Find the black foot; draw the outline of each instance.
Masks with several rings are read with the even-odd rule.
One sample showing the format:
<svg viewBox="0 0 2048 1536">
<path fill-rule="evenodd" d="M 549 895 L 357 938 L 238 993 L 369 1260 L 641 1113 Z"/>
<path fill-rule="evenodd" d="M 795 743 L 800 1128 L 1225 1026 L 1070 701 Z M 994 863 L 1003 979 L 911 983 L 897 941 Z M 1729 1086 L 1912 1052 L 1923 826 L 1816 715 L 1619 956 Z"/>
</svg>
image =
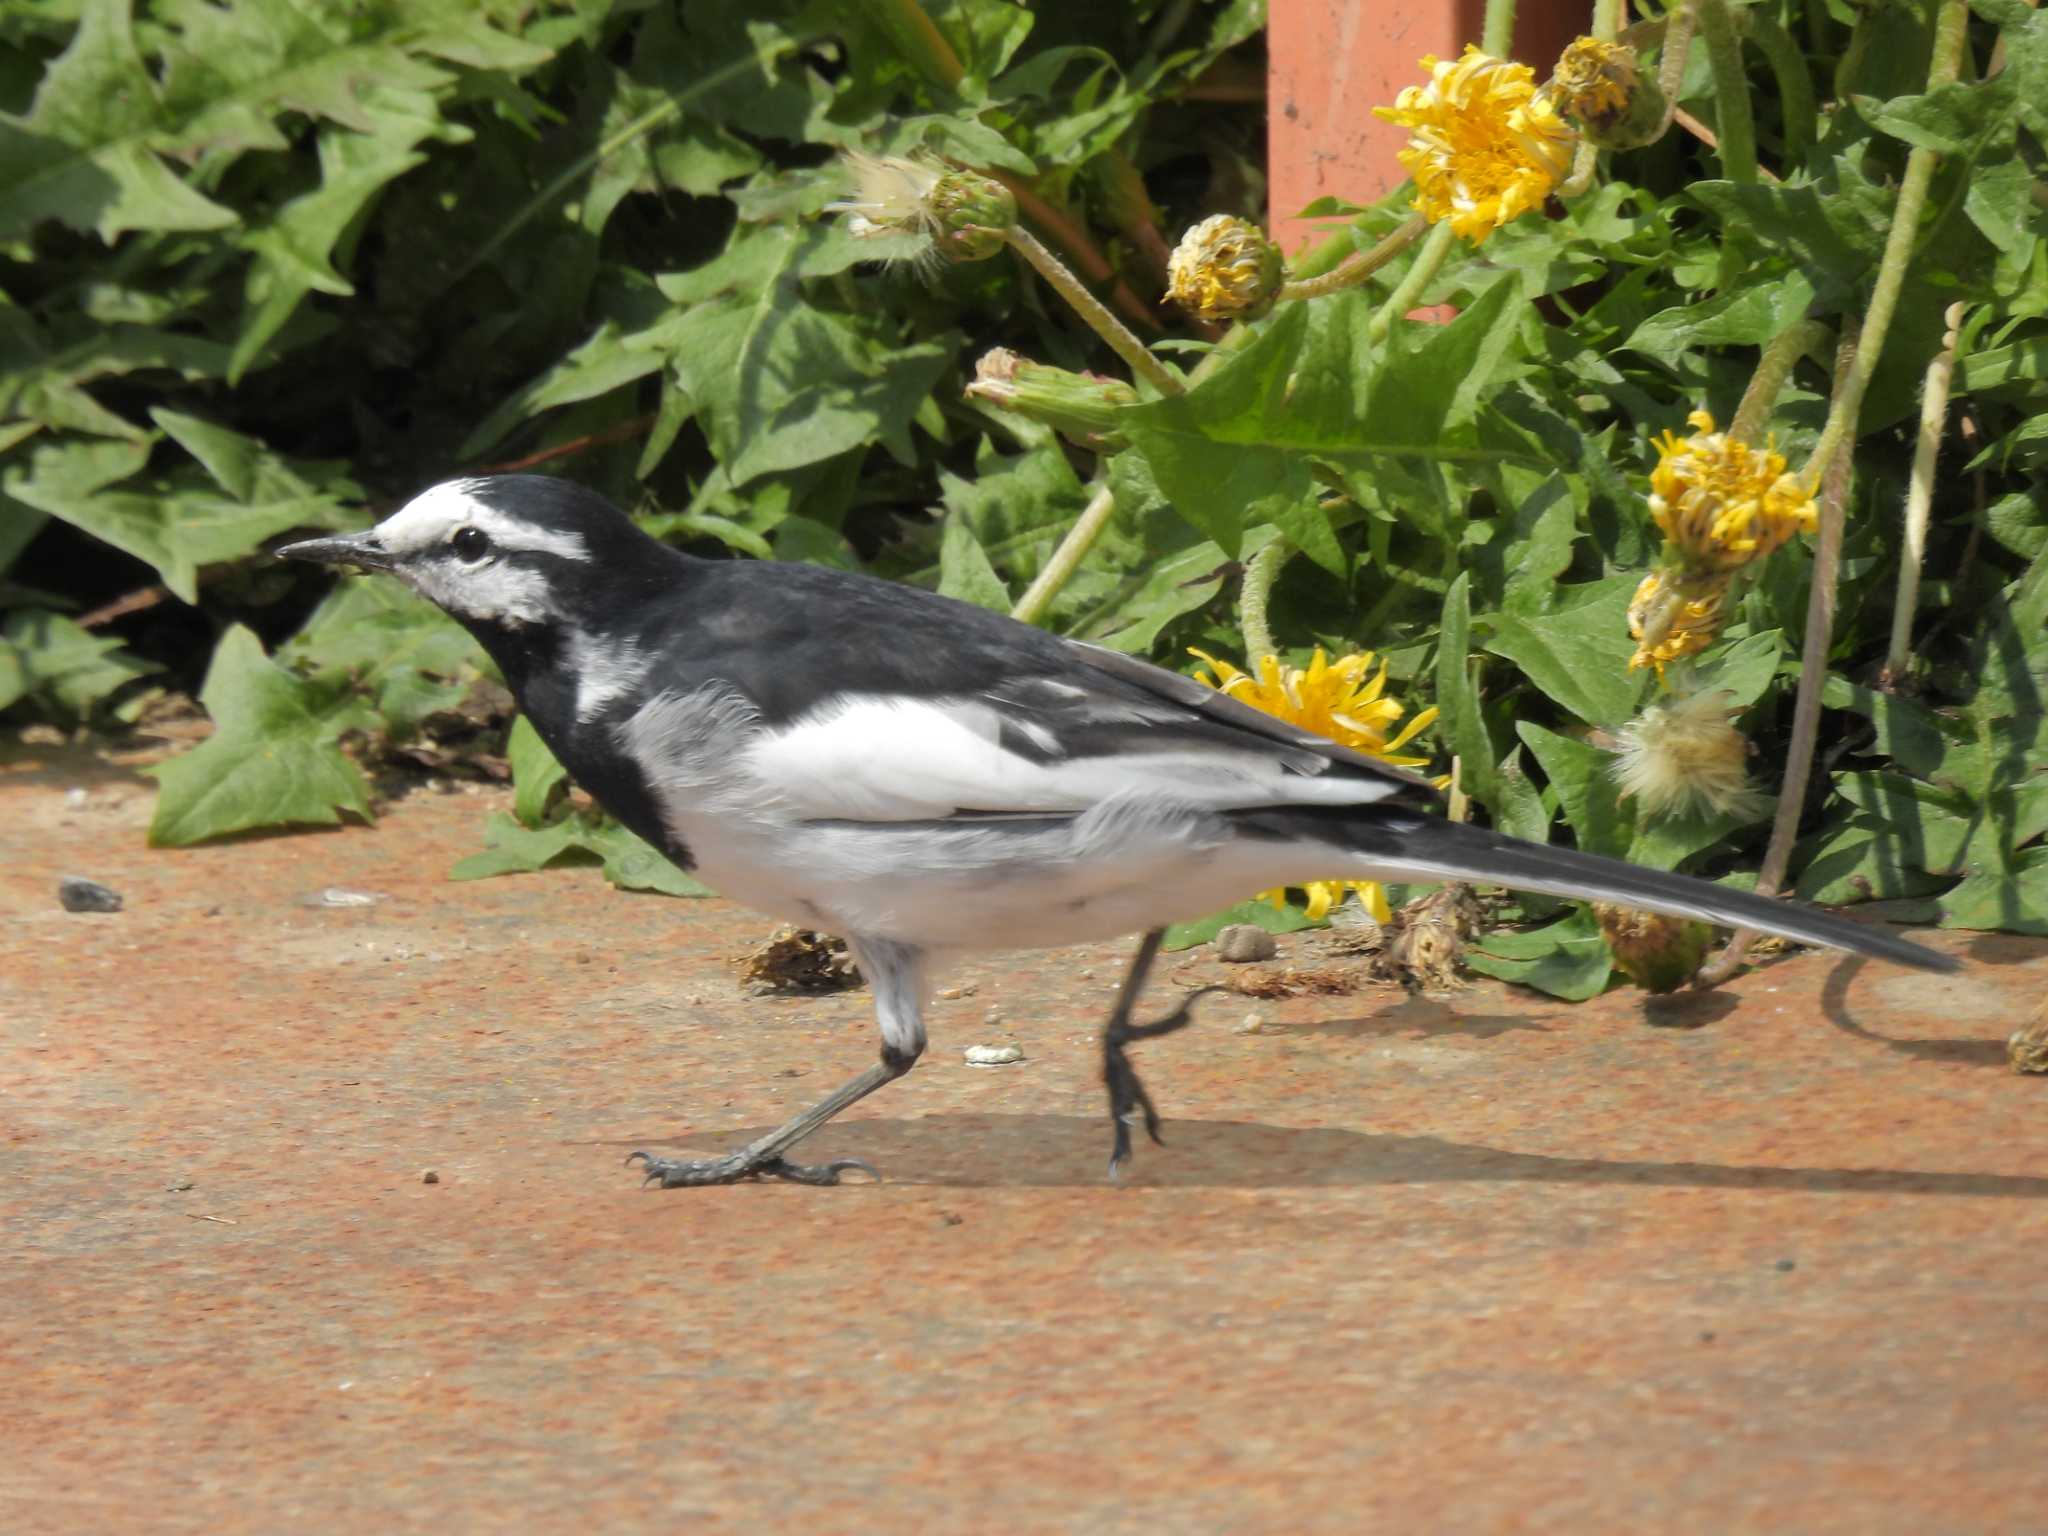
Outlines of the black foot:
<svg viewBox="0 0 2048 1536">
<path fill-rule="evenodd" d="M 756 1179 L 776 1179 L 818 1186 L 839 1184 L 842 1172 L 858 1169 L 879 1183 L 881 1176 L 873 1166 L 859 1158 L 847 1158 L 816 1165 L 793 1164 L 778 1156 L 750 1161 L 740 1152 L 715 1160 L 689 1161 L 656 1157 L 644 1151 L 635 1151 L 625 1159 L 627 1166 L 639 1161 L 645 1168 L 644 1184 L 657 1183 L 663 1188 L 696 1187 L 729 1184 Z"/>
<path fill-rule="evenodd" d="M 1224 989 L 1212 985 L 1190 993 L 1173 1013 L 1148 1024 L 1133 1024 L 1114 1017 L 1104 1033 L 1104 1076 L 1109 1096 L 1113 1130 L 1113 1149 L 1108 1170 L 1110 1180 L 1116 1180 L 1121 1166 L 1131 1155 L 1130 1122 L 1141 1112 L 1147 1134 L 1156 1145 L 1165 1145 L 1160 1134 L 1161 1119 L 1151 1098 L 1124 1052 L 1127 1044 L 1171 1033 L 1191 1024 L 1194 1004 L 1206 994 Z"/>
</svg>

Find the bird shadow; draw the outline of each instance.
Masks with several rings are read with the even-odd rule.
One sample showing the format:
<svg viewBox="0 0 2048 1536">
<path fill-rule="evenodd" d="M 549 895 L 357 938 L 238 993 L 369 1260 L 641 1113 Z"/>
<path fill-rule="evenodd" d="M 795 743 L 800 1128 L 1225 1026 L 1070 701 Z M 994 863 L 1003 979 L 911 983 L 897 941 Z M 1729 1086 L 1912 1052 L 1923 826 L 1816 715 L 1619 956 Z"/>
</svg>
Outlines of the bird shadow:
<svg viewBox="0 0 2048 1536">
<path fill-rule="evenodd" d="M 1889 1050 L 1915 1059 L 2005 1070 L 2008 1064 L 2008 1049 L 2003 1041 L 1974 1038 L 1900 1039 L 1881 1034 L 1858 1022 L 1848 1008 L 1847 995 L 1854 978 L 1869 962 L 1865 956 L 1847 956 L 1833 968 L 1822 989 L 1821 1000 L 1824 1015 L 1833 1027 L 1855 1038 L 1879 1044 Z"/>
<path fill-rule="evenodd" d="M 2021 1199 L 2048 1198 L 2048 1177 L 1872 1168 L 1731 1165 L 1690 1161 L 1605 1160 L 1522 1153 L 1441 1138 L 1219 1120 L 1173 1120 L 1163 1128 L 1167 1147 L 1142 1146 L 1121 1180 L 1134 1186 L 1201 1188 L 1290 1188 L 1475 1183 L 1573 1184 L 1863 1194 L 1881 1193 Z M 804 1144 L 805 1160 L 861 1157 L 894 1183 L 951 1187 L 1024 1188 L 1100 1187 L 1104 1182 L 1109 1135 L 1102 1117 L 1015 1113 L 935 1115 L 914 1119 L 836 1121 Z M 657 1134 L 630 1144 L 719 1152 L 766 1134 L 770 1126 L 736 1126 L 681 1135 Z"/>
<path fill-rule="evenodd" d="M 1523 1016 L 1462 1013 L 1428 994 L 1409 993 L 1367 1015 L 1275 1023 L 1264 1027 L 1273 1034 L 1326 1035 L 1341 1038 L 1372 1038 L 1385 1037 L 1424 1038 L 1455 1036 L 1488 1039 L 1514 1031 L 1550 1032 L 1548 1025 Z"/>
</svg>

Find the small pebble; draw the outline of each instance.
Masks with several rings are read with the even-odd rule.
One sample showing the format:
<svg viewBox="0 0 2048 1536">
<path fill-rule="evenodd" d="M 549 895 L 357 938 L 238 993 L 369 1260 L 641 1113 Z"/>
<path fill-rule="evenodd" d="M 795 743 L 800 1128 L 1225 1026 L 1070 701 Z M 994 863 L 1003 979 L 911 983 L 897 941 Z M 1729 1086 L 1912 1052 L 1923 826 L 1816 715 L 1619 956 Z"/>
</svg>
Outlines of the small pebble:
<svg viewBox="0 0 2048 1536">
<path fill-rule="evenodd" d="M 75 913 L 112 913 L 121 911 L 123 903 L 120 895 L 104 884 L 78 876 L 64 876 L 59 880 L 58 895 L 61 906 L 67 911 Z"/>
<path fill-rule="evenodd" d="M 943 1000 L 956 1000 L 973 996 L 978 990 L 978 984 L 966 984 L 946 987 L 937 991 L 936 998 Z"/>
<path fill-rule="evenodd" d="M 87 806 L 89 798 L 89 791 L 82 786 L 75 786 L 66 791 L 65 802 L 67 809 L 81 809 Z"/>
<path fill-rule="evenodd" d="M 1220 960 L 1233 963 L 1246 963 L 1270 960 L 1277 954 L 1277 944 L 1274 936 L 1263 929 L 1251 924 L 1234 924 L 1221 929 L 1213 942 Z"/>
<path fill-rule="evenodd" d="M 423 1171 L 421 1175 L 421 1183 L 429 1185 L 438 1184 L 440 1180 L 437 1170 L 430 1168 Z"/>
<path fill-rule="evenodd" d="M 1238 1034 L 1255 1035 L 1263 1033 L 1266 1021 L 1261 1013 L 1249 1012 L 1235 1029 Z"/>
<path fill-rule="evenodd" d="M 380 894 L 340 887 L 328 887 L 302 897 L 301 902 L 304 906 L 331 908 L 360 908 L 374 906 L 386 898 Z"/>
<path fill-rule="evenodd" d="M 1002 1021 L 1003 1016 L 999 1006 L 991 1005 L 985 1010 L 984 1021 L 989 1024 L 996 1024 Z"/>
<path fill-rule="evenodd" d="M 989 1067 L 1018 1063 L 1025 1059 L 1024 1052 L 1015 1043 L 997 1046 L 979 1045 L 966 1048 L 964 1057 L 967 1064 L 976 1066 Z"/>
</svg>

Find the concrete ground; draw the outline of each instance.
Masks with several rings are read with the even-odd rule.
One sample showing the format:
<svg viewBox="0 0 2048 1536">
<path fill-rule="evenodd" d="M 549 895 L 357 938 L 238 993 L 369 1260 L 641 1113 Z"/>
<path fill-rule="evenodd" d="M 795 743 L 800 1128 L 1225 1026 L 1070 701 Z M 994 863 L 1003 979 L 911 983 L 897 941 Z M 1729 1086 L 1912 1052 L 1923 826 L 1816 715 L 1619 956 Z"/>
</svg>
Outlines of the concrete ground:
<svg viewBox="0 0 2048 1536">
<path fill-rule="evenodd" d="M 1094 1040 L 1125 946 L 996 959 L 952 975 L 925 1064 L 817 1137 L 810 1152 L 871 1158 L 887 1183 L 645 1191 L 620 1161 L 634 1147 L 721 1152 L 867 1064 L 875 1051 L 864 992 L 805 1001 L 743 996 L 729 962 L 768 926 L 735 907 L 615 894 L 588 869 L 454 885 L 495 795 L 416 793 L 375 826 L 178 852 L 147 851 L 148 782 L 58 749 L 0 749 L 0 1435 L 0 1529 L 13 1532 L 606 1531 L 1318 1532 L 1322 1531 L 1961 1532 L 2048 1530 L 2048 1080 L 2008 1073 L 2002 1043 L 2048 986 L 2048 944 L 1992 936 L 1932 935 L 1972 964 L 1952 978 L 1806 953 L 1653 1015 L 1631 990 L 1574 1008 L 1489 983 L 1437 1000 L 1380 992 L 1268 1002 L 1211 998 L 1200 1027 L 1137 1053 L 1169 1126 L 1112 1189 Z M 102 879 L 126 897 L 119 915 L 68 915 L 54 900 L 63 873 Z M 1024 1062 L 977 1069 L 962 1048 L 1010 1041 Z M 1156 986 L 1211 978 L 1221 967 L 1196 959 Z M 370 906 L 321 905 L 330 886 L 378 897 Z"/>
</svg>

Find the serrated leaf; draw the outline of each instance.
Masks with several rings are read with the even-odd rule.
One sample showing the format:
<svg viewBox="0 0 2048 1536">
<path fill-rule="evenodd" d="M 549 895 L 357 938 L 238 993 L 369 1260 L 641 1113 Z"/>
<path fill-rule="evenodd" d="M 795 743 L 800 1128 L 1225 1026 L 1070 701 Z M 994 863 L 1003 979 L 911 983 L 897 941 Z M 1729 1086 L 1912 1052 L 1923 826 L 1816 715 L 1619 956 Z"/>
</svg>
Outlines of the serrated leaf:
<svg viewBox="0 0 2048 1536">
<path fill-rule="evenodd" d="M 0 679 L 1 708 L 25 693 L 40 700 L 55 713 L 72 720 L 84 720 L 103 699 L 136 678 L 161 670 L 158 666 L 122 651 L 119 640 L 90 632 L 63 615 L 36 609 L 19 609 L 7 616 L 0 639 L 15 657 L 15 687 L 10 694 L 6 679 Z"/>
<path fill-rule="evenodd" d="M 365 724 L 363 708 L 346 695 L 299 678 L 267 659 L 254 632 L 237 624 L 228 629 L 217 646 L 200 697 L 215 725 L 215 735 L 186 753 L 145 770 L 159 781 L 160 791 L 148 835 L 151 846 L 186 846 L 239 831 L 293 824 L 333 825 L 347 812 L 372 821 L 366 785 L 357 769 L 334 744 L 343 731 Z"/>
<path fill-rule="evenodd" d="M 1699 303 L 1684 304 L 1655 313 L 1640 324 L 1624 343 L 1629 349 L 1663 360 L 1673 360 L 1676 354 L 1694 347 L 1766 343 L 1803 317 L 1814 298 L 1814 284 L 1796 269 L 1762 279 L 1747 274 L 1741 287 Z"/>
<path fill-rule="evenodd" d="M 1560 611 L 1544 615 L 1496 614 L 1483 643 L 1486 649 L 1513 661 L 1545 695 L 1585 723 L 1616 729 L 1632 715 L 1641 689 L 1641 675 L 1627 668 L 1636 646 L 1629 636 L 1626 615 L 1638 579 L 1631 575 L 1560 591 L 1560 601 L 1570 604 Z"/>
<path fill-rule="evenodd" d="M 450 879 L 466 880 L 535 872 L 562 861 L 599 863 L 607 880 L 624 890 L 646 890 L 679 897 L 704 897 L 713 893 L 650 846 L 618 824 L 582 811 L 537 828 L 528 828 L 502 812 L 493 812 L 486 822 L 486 850 L 459 861 L 450 872 Z"/>
<path fill-rule="evenodd" d="M 458 707 L 478 681 L 487 662 L 473 638 L 442 611 L 388 577 L 349 577 L 337 583 L 297 635 L 279 650 L 279 659 L 331 687 L 346 687 L 368 696 L 388 732 L 402 738 L 411 734 L 428 714 Z"/>
</svg>

